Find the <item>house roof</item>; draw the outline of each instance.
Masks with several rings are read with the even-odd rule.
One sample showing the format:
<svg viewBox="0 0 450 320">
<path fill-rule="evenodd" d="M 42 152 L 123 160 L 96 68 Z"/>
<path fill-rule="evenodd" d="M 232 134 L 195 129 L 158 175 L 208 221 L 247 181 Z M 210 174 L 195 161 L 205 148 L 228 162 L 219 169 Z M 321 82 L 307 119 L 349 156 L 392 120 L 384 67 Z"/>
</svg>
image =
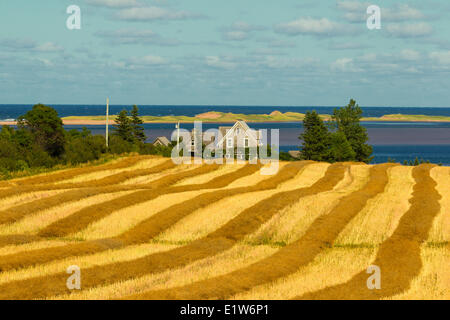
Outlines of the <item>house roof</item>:
<svg viewBox="0 0 450 320">
<path fill-rule="evenodd" d="M 164 145 L 167 146 L 171 143 L 170 142 L 165 136 L 160 136 L 162 137 L 157 137 L 153 143 L 154 144 L 158 141 Z"/>
<path fill-rule="evenodd" d="M 218 129 L 221 135 L 221 137 L 224 137 L 226 135 L 227 131 L 231 129 L 233 127 L 229 126 L 220 126 Z"/>
<path fill-rule="evenodd" d="M 220 129 L 222 134 L 222 138 L 218 143 L 220 146 L 225 141 L 228 136 L 235 128 L 240 127 L 247 133 L 248 137 L 250 137 L 257 145 L 259 137 L 259 132 L 257 131 L 251 130 L 250 128 L 245 121 L 241 120 L 239 120 L 231 127 L 219 127 L 219 131 Z"/>
<path fill-rule="evenodd" d="M 242 128 L 243 130 L 247 135 L 251 139 L 257 144 L 258 144 L 258 142 L 261 138 L 261 132 L 258 130 L 254 130 L 250 128 L 244 120 L 239 120 L 232 126 L 219 126 L 218 128 L 221 138 L 218 143 L 218 144 L 222 144 L 225 140 L 229 133 L 231 132 L 238 127 Z M 191 136 L 194 137 L 196 133 L 196 131 L 194 127 L 191 131 Z M 213 141 L 215 137 L 211 137 L 211 141 Z M 203 141 L 210 142 L 206 140 L 205 140 Z"/>
<path fill-rule="evenodd" d="M 300 158 L 301 154 L 301 152 L 297 150 L 290 150 L 292 151 L 288 151 L 288 153 L 291 157 L 299 159 L 297 158 Z"/>
</svg>

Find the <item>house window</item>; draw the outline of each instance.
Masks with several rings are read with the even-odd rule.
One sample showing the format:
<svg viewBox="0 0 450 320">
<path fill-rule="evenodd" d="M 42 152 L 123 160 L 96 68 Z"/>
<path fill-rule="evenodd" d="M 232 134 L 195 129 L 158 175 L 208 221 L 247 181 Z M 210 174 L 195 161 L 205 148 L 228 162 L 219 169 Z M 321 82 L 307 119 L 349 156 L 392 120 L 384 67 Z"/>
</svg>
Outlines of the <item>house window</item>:
<svg viewBox="0 0 450 320">
<path fill-rule="evenodd" d="M 229 148 L 233 147 L 233 138 L 228 138 L 227 141 L 227 147 Z"/>
<path fill-rule="evenodd" d="M 246 138 L 244 138 L 244 147 L 247 148 L 249 147 L 249 140 L 246 136 Z"/>
<path fill-rule="evenodd" d="M 240 128 L 237 128 L 236 131 L 237 135 L 241 134 L 240 133 Z"/>
</svg>

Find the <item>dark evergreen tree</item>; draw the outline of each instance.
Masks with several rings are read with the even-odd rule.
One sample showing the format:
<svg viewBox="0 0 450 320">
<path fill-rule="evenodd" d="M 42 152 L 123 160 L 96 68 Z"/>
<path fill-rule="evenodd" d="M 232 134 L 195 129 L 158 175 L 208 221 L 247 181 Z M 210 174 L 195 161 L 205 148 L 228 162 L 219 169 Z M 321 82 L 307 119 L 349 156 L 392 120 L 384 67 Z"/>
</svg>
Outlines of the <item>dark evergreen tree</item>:
<svg viewBox="0 0 450 320">
<path fill-rule="evenodd" d="M 143 125 L 142 127 L 143 121 L 139 116 L 138 106 L 134 105 L 131 112 L 131 125 L 133 133 L 134 139 L 137 141 L 141 142 L 145 142 L 146 138 L 146 137 Z"/>
<path fill-rule="evenodd" d="M 116 124 L 112 127 L 114 127 L 114 132 L 113 134 L 118 136 L 120 137 L 125 141 L 129 142 L 133 142 L 134 140 L 133 131 L 130 118 L 128 116 L 128 111 L 124 109 L 118 114 L 118 115 L 115 119 Z"/>
<path fill-rule="evenodd" d="M 322 120 L 316 112 L 315 110 L 311 112 L 307 112 L 303 121 L 304 132 L 300 135 L 299 139 L 303 139 L 302 148 L 302 158 L 307 160 L 322 161 L 328 161 L 329 157 L 330 139 L 330 135 L 327 128 Z"/>
<path fill-rule="evenodd" d="M 334 110 L 332 118 L 333 122 L 332 125 L 339 131 L 343 132 L 356 155 L 355 160 L 368 163 L 374 158 L 371 155 L 374 149 L 366 143 L 369 139 L 366 129 L 359 123 L 362 116 L 362 109 L 357 105 L 355 100 L 351 99 L 349 104 L 345 107 Z"/>
<path fill-rule="evenodd" d="M 352 148 L 346 137 L 344 133 L 340 131 L 336 131 L 330 135 L 330 147 L 329 160 L 332 162 L 351 161 L 355 159 L 356 154 Z"/>
</svg>

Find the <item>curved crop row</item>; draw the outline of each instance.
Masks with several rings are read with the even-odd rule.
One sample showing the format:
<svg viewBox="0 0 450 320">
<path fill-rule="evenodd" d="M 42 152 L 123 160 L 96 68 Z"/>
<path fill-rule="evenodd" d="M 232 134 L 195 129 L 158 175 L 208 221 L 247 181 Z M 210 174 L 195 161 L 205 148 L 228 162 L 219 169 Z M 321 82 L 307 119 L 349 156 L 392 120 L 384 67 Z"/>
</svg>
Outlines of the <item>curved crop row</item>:
<svg viewBox="0 0 450 320">
<path fill-rule="evenodd" d="M 150 190 L 143 190 L 132 193 L 82 209 L 69 216 L 54 223 L 41 230 L 38 235 L 42 237 L 62 237 L 81 230 L 85 228 L 90 224 L 103 218 L 117 210 L 151 200 L 170 191 L 163 188 L 186 178 L 195 176 L 217 170 L 218 166 L 208 165 L 182 172 L 178 174 L 165 177 L 154 183 L 154 188 Z"/>
<path fill-rule="evenodd" d="M 169 161 L 148 169 L 137 170 L 139 172 L 129 172 L 121 173 L 90 183 L 85 183 L 72 187 L 74 188 L 83 186 L 83 189 L 70 190 L 56 195 L 15 206 L 2 211 L 0 211 L 0 224 L 12 223 L 21 219 L 27 215 L 43 210 L 45 210 L 68 202 L 77 201 L 89 197 L 103 193 L 109 193 L 122 190 L 111 184 L 118 183 L 127 179 L 131 176 L 143 174 L 150 174 L 164 171 L 172 167 L 173 163 L 169 159 Z M 70 186 L 61 187 L 61 189 L 66 189 Z M 31 187 L 35 192 L 37 186 L 35 187 Z M 126 190 L 131 190 L 131 188 L 123 188 Z M 55 188 L 59 190 L 59 186 Z M 0 246 L 2 242 L 0 239 Z"/>
<path fill-rule="evenodd" d="M 440 211 L 439 201 L 441 197 L 436 188 L 436 183 L 430 176 L 430 171 L 434 166 L 426 164 L 413 168 L 413 176 L 416 182 L 412 198 L 410 199 L 411 207 L 402 217 L 392 236 L 382 243 L 373 265 L 379 266 L 381 274 L 381 289 L 369 290 L 367 286 L 368 275 L 365 269 L 345 283 L 303 295 L 297 299 L 382 299 L 400 293 L 408 289 L 412 280 L 418 275 L 422 267 L 420 252 L 420 246 L 427 238 L 434 219 Z"/>
<path fill-rule="evenodd" d="M 263 223 L 269 219 L 281 208 L 288 206 L 302 196 L 332 189 L 343 177 L 347 167 L 337 164 L 329 167 L 324 177 L 309 187 L 279 193 L 245 210 L 235 218 L 230 221 L 224 226 L 202 239 L 196 241 L 189 245 L 163 253 L 155 254 L 136 260 L 100 266 L 83 270 L 83 288 L 89 288 L 125 280 L 168 269 L 183 266 L 194 261 L 215 255 L 231 248 L 248 234 L 253 232 Z M 28 298 L 40 298 L 68 293 L 63 280 L 66 275 L 62 273 L 45 278 L 46 285 L 44 289 L 38 286 L 44 279 L 37 278 L 8 283 L 0 286 L 0 298 L 13 298 L 17 297 Z M 267 180 L 261 183 L 267 185 Z M 271 180 L 277 180 L 276 176 Z M 113 244 L 120 242 L 116 240 Z M 29 290 L 24 290 L 25 286 Z"/>
<path fill-rule="evenodd" d="M 78 255 L 90 254 L 110 249 L 110 244 L 114 243 L 114 247 L 121 247 L 128 244 L 120 239 L 101 239 L 77 244 L 72 244 L 60 247 L 49 248 L 23 252 L 16 254 L 4 256 L 0 262 L 0 271 L 4 271 L 16 268 L 20 268 L 36 264 L 64 258 L 71 256 Z M 238 170 L 218 177 L 203 185 L 189 185 L 177 187 L 173 187 L 173 192 L 181 192 L 191 189 L 195 190 L 219 188 L 237 179 L 255 172 L 260 166 L 248 165 Z M 173 176 L 162 178 L 155 183 L 155 188 L 164 186 L 169 183 L 172 184 L 190 176 L 215 170 L 217 167 L 208 165 L 208 166 L 176 174 Z M 27 242 L 27 240 L 34 241 L 46 238 L 39 236 L 17 236 L 13 236 L 0 237 L 0 242 L 2 240 L 8 244 L 12 243 L 22 244 Z M 167 193 L 167 189 L 165 190 L 154 191 L 162 194 Z M 153 237 L 148 233 L 146 240 L 147 241 Z M 130 231 L 139 230 L 139 226 L 135 229 Z M 131 203 L 132 206 L 137 203 Z M 117 206 L 114 210 L 118 210 Z"/>
<path fill-rule="evenodd" d="M 224 299 L 255 286 L 270 282 L 289 275 L 311 262 L 324 248 L 329 247 L 346 225 L 365 205 L 369 199 L 384 191 L 388 181 L 387 170 L 388 166 L 383 165 L 371 167 L 369 182 L 362 188 L 341 199 L 337 205 L 327 214 L 319 216 L 300 239 L 282 248 L 271 256 L 255 263 L 246 268 L 221 276 L 200 281 L 189 285 L 158 291 L 152 291 L 135 295 L 128 297 L 132 299 L 205 299 L 215 298 Z"/>
<path fill-rule="evenodd" d="M 445 267 L 448 256 L 447 228 L 448 170 L 430 165 L 407 167 L 390 164 L 370 166 L 354 163 L 283 162 L 275 176 L 261 176 L 258 172 L 262 165 L 221 166 L 217 165 L 174 165 L 171 160 L 149 156 L 118 168 L 84 171 L 77 168 L 39 176 L 0 183 L 0 202 L 4 205 L 0 212 L 0 299 L 253 299 L 257 298 L 270 299 L 411 299 L 446 298 L 448 287 Z M 75 292 L 67 289 L 65 268 L 73 264 L 81 266 L 82 290 Z M 371 264 L 381 268 L 381 290 L 370 290 L 367 286 L 369 275 L 365 269 Z M 116 165 L 124 159 L 103 166 Z"/>
<path fill-rule="evenodd" d="M 155 158 L 155 156 L 131 156 L 133 157 L 128 157 L 115 162 L 94 166 L 89 166 L 64 170 L 53 173 L 42 175 L 40 175 L 7 181 L 3 181 L 0 186 L 2 187 L 6 187 L 27 186 L 41 184 L 50 184 L 73 178 L 82 174 L 87 174 L 96 172 L 109 170 L 126 168 L 131 166 L 143 160 L 148 159 Z M 0 198 L 2 198 L 2 194 L 0 191 Z"/>
</svg>

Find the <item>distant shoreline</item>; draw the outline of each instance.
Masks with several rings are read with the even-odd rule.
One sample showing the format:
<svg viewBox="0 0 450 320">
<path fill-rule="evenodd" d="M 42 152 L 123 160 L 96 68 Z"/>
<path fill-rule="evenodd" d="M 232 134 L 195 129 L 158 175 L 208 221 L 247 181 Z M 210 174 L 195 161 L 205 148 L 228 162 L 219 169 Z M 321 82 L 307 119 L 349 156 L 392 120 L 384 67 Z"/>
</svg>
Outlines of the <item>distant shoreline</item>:
<svg viewBox="0 0 450 320">
<path fill-rule="evenodd" d="M 299 122 L 303 121 L 305 115 L 303 113 L 274 111 L 269 114 L 242 114 L 226 113 L 213 111 L 209 111 L 192 117 L 186 116 L 142 116 L 144 123 L 163 124 L 167 124 L 179 122 L 182 123 L 192 123 L 195 121 L 202 121 L 206 123 L 233 123 L 239 120 L 243 120 L 249 123 L 272 123 L 295 122 Z M 391 121 L 408 123 L 421 122 L 450 122 L 450 117 L 444 116 L 411 115 L 397 114 L 391 114 L 378 117 L 363 117 L 360 121 L 371 122 L 387 122 Z M 62 118 L 64 125 L 106 125 L 106 116 L 70 116 Z M 0 125 L 16 125 L 16 121 L 0 121 Z M 323 114 L 319 116 L 326 121 L 331 119 L 330 115 Z M 112 114 L 108 123 L 112 125 L 115 124 L 114 118 L 117 116 Z"/>
</svg>

